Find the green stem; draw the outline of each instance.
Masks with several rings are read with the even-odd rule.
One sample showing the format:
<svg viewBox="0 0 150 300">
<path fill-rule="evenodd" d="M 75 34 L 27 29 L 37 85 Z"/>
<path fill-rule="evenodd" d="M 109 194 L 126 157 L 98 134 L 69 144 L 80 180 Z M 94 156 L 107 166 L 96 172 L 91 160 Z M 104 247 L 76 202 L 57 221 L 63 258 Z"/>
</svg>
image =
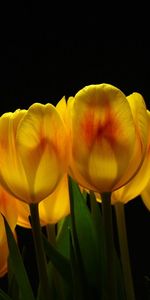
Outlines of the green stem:
<svg viewBox="0 0 150 300">
<path fill-rule="evenodd" d="M 102 213 L 104 228 L 105 247 L 106 259 L 106 290 L 107 300 L 116 300 L 117 298 L 117 287 L 116 278 L 115 265 L 114 248 L 113 229 L 112 217 L 111 198 L 111 193 L 103 193 L 101 194 L 102 200 Z"/>
<path fill-rule="evenodd" d="M 120 249 L 121 261 L 123 272 L 125 288 L 126 296 L 127 300 L 135 300 L 135 297 L 133 283 L 131 268 L 130 261 L 128 245 L 127 235 L 125 217 L 124 208 L 124 204 L 120 202 L 115 204 L 115 209 L 116 217 L 118 232 L 119 243 Z"/>
<path fill-rule="evenodd" d="M 38 209 L 38 205 L 37 203 L 35 204 L 30 204 L 31 221 L 33 237 L 35 248 L 37 264 L 39 275 L 41 290 L 42 300 L 49 300 L 49 295 L 50 295 L 49 291 L 48 278 L 47 269 L 47 265 L 46 258 L 43 245 L 41 228 L 40 223 Z"/>
</svg>

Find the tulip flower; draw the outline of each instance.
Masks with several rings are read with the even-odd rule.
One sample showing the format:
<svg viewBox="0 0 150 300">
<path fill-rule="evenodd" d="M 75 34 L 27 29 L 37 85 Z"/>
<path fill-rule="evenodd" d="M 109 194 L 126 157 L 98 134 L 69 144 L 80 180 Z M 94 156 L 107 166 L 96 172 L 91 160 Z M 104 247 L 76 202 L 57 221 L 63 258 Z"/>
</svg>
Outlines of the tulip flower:
<svg viewBox="0 0 150 300">
<path fill-rule="evenodd" d="M 134 177 L 126 184 L 124 186 L 113 192 L 112 191 L 111 199 L 111 203 L 114 204 L 118 202 L 126 203 L 141 194 L 141 191 L 145 196 L 147 193 L 147 188 L 145 191 L 145 187 L 149 184 L 148 183 L 150 176 L 149 177 L 150 164 L 150 113 L 147 109 L 148 119 L 148 138 L 146 152 L 144 158 L 144 160 L 140 168 Z M 143 197 L 146 199 L 147 199 L 147 197 Z"/>
<path fill-rule="evenodd" d="M 72 146 L 70 169 L 70 174 L 81 186 L 99 193 L 108 192 L 115 190 L 127 183 L 136 173 L 143 161 L 146 149 L 148 130 L 148 118 L 145 103 L 143 97 L 138 93 L 134 93 L 126 97 L 123 92 L 116 87 L 109 84 L 98 84 L 84 87 L 73 97 L 68 100 L 68 114 L 70 119 L 68 124 L 71 124 Z"/>
<path fill-rule="evenodd" d="M 8 247 L 6 234 L 5 229 L 4 221 L 3 216 L 7 219 L 7 221 L 9 224 L 13 233 L 14 233 L 15 236 L 15 229 L 17 221 L 18 214 L 17 213 L 17 206 L 16 199 L 11 195 L 4 190 L 2 186 L 0 186 L 0 277 L 4 276 L 7 272 L 7 260 L 9 252 Z"/>
<path fill-rule="evenodd" d="M 54 106 L 49 103 L 45 105 L 39 103 L 35 103 L 30 106 L 28 110 L 17 110 L 13 113 L 9 112 L 4 114 L 0 117 L 0 182 L 10 193 L 19 199 L 27 203 L 38 203 L 54 191 L 56 187 L 67 170 L 68 160 L 68 138 L 66 132 L 66 128 L 62 119 Z"/>
<path fill-rule="evenodd" d="M 122 91 L 116 87 L 109 84 L 98 84 L 84 87 L 75 96 L 68 99 L 67 107 L 68 115 L 68 123 L 71 129 L 71 144 L 70 175 L 77 181 L 79 185 L 89 190 L 100 193 L 102 197 L 102 209 L 104 228 L 105 246 L 107 261 L 106 284 L 108 292 L 108 298 L 116 299 L 117 290 L 115 276 L 115 258 L 112 250 L 114 246 L 112 220 L 110 200 L 110 193 L 116 190 L 129 182 L 137 172 L 143 162 L 147 144 L 148 130 L 148 119 L 145 102 L 142 96 L 138 92 L 126 97 Z M 133 295 L 131 288 L 128 294 Z"/>
</svg>

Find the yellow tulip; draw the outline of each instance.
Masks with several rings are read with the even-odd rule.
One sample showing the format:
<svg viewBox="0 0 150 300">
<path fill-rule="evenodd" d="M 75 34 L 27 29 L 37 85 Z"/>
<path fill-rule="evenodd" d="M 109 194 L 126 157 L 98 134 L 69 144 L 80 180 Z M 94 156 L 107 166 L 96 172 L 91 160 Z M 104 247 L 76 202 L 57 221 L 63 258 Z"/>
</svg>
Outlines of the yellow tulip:
<svg viewBox="0 0 150 300">
<path fill-rule="evenodd" d="M 8 247 L 6 234 L 5 229 L 4 221 L 3 217 L 4 215 L 7 220 L 7 221 L 9 224 L 14 235 L 15 237 L 15 229 L 17 221 L 18 214 L 17 211 L 17 206 L 16 199 L 11 195 L 4 190 L 2 186 L 0 186 L 0 277 L 3 277 L 7 272 L 7 268 L 8 268 L 7 264 L 7 260 L 9 252 Z"/>
<path fill-rule="evenodd" d="M 119 189 L 113 192 L 112 191 L 111 200 L 112 204 L 114 204 L 118 202 L 126 203 L 141 194 L 142 190 L 144 195 L 143 197 L 147 204 L 147 195 L 147 188 L 144 190 L 148 183 L 150 177 L 149 172 L 150 174 L 150 113 L 147 109 L 148 119 L 148 123 L 149 121 L 148 128 L 148 139 L 146 151 L 145 155 L 144 160 L 140 168 L 136 174 L 129 182 Z"/>
<path fill-rule="evenodd" d="M 65 175 L 58 185 L 54 192 L 47 197 L 42 201 L 39 204 L 39 216 L 41 225 L 54 224 L 61 220 L 63 217 L 67 216 L 70 212 L 69 194 L 68 185 L 67 175 Z M 27 228 L 31 228 L 31 223 L 30 225 L 29 218 L 30 212 L 29 207 L 27 204 L 20 201 L 17 201 L 17 206 L 18 214 L 17 225 Z"/>
<path fill-rule="evenodd" d="M 0 118 L 0 182 L 9 192 L 22 201 L 29 203 L 36 203 L 41 201 L 54 191 L 63 176 L 67 170 L 68 162 L 68 137 L 66 132 L 66 128 L 63 121 L 56 108 L 52 104 L 45 104 L 35 103 L 30 106 L 28 110 L 17 110 L 13 113 L 5 113 Z"/>
<path fill-rule="evenodd" d="M 70 171 L 71 176 L 82 186 L 90 190 L 101 193 L 115 190 L 127 183 L 135 174 L 142 163 L 145 154 L 148 132 L 148 119 L 145 102 L 142 96 L 138 93 L 134 93 L 126 97 L 123 92 L 116 87 L 109 84 L 88 85 L 82 89 L 73 97 L 69 98 L 67 106 L 69 118 L 68 123 L 71 126 L 72 144 Z"/>
</svg>

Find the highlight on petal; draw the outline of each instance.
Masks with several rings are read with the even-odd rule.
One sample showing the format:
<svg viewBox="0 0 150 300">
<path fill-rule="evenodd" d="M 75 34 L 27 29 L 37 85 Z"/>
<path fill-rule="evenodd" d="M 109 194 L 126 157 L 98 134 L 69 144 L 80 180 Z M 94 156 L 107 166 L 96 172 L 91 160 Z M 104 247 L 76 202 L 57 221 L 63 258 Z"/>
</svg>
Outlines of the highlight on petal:
<svg viewBox="0 0 150 300">
<path fill-rule="evenodd" d="M 109 84 L 100 84 L 98 85 L 91 85 L 84 88 L 75 95 L 73 103 L 71 106 L 72 128 L 72 152 L 70 172 L 73 175 L 80 185 L 86 188 L 92 188 L 92 190 L 100 192 L 109 191 L 116 185 L 125 172 L 130 161 L 134 147 L 136 136 L 135 128 L 133 118 L 129 104 L 124 94 L 117 88 Z"/>
<path fill-rule="evenodd" d="M 67 175 L 65 175 L 62 179 L 57 187 L 54 192 L 45 199 L 39 203 L 39 211 L 40 219 L 43 223 L 48 224 L 56 223 L 66 216 L 69 215 L 70 211 L 69 191 L 68 186 L 68 182 Z"/>
<path fill-rule="evenodd" d="M 95 186 L 98 186 L 99 190 L 103 191 L 107 190 L 111 190 L 113 186 L 114 178 L 116 178 L 118 169 L 116 158 L 112 148 L 107 140 L 104 140 L 101 146 L 101 149 L 99 149 L 99 145 L 94 145 L 93 147 L 91 156 L 89 158 L 89 167 L 88 165 L 89 171 L 89 177 L 92 178 L 92 182 L 93 180 Z M 100 150 L 101 151 L 101 155 L 99 155 Z M 102 170 L 102 172 L 99 171 Z"/>
<path fill-rule="evenodd" d="M 144 160 L 140 168 L 132 179 L 126 184 L 124 186 L 113 192 L 111 197 L 112 199 L 112 203 L 121 202 L 126 203 L 131 200 L 135 198 L 136 196 L 140 195 L 143 190 L 147 186 L 150 176 L 150 131 L 150 113 L 147 109 L 148 123 L 148 135 L 146 152 L 144 158 Z M 137 159 L 139 158 L 137 157 L 136 157 Z"/>
</svg>

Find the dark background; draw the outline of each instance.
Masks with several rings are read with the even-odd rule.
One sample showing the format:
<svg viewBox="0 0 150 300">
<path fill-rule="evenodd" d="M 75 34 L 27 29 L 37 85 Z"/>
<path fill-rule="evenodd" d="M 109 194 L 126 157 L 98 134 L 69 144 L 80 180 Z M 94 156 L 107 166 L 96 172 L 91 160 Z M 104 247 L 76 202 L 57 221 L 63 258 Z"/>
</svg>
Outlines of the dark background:
<svg viewBox="0 0 150 300">
<path fill-rule="evenodd" d="M 73 3 L 67 7 L 64 14 L 63 6 L 56 2 L 55 8 L 49 7 L 48 3 L 26 2 L 8 4 L 1 12 L 0 59 L 0 114 L 9 111 L 13 111 L 18 108 L 28 108 L 32 103 L 37 102 L 45 103 L 50 102 L 56 104 L 64 95 L 67 97 L 75 94 L 78 90 L 86 85 L 100 83 L 109 83 L 114 85 L 121 89 L 126 95 L 136 91 L 142 94 L 149 110 L 150 88 L 150 50 L 148 33 L 144 36 L 149 25 L 144 22 L 148 20 L 143 13 L 137 16 L 136 11 L 132 13 L 129 9 L 127 16 L 120 13 L 113 13 L 110 7 L 100 8 L 90 5 L 87 12 L 83 6 L 82 11 L 80 5 L 77 9 Z M 140 198 L 138 197 L 125 206 L 127 221 L 128 238 L 137 297 L 137 299 L 147 300 L 146 292 L 144 292 L 146 285 L 149 285 L 150 271 L 150 248 L 149 244 L 150 222 L 150 213 L 144 206 Z"/>
</svg>

